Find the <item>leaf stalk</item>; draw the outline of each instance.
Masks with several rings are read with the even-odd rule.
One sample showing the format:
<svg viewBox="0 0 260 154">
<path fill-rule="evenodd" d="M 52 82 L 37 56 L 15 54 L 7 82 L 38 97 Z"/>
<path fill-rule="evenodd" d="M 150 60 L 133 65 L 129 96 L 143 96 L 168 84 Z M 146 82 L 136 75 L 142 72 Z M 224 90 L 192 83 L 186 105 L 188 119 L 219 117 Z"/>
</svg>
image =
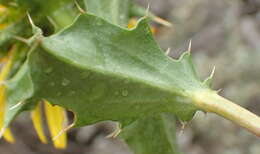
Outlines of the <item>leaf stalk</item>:
<svg viewBox="0 0 260 154">
<path fill-rule="evenodd" d="M 212 112 L 217 114 L 225 118 L 230 120 L 235 123 L 246 129 L 257 136 L 260 137 L 260 117 L 240 106 L 220 96 L 215 92 L 209 91 L 205 91 L 207 92 L 198 92 L 194 95 L 195 105 L 201 109 L 202 110 L 208 112 Z"/>
</svg>

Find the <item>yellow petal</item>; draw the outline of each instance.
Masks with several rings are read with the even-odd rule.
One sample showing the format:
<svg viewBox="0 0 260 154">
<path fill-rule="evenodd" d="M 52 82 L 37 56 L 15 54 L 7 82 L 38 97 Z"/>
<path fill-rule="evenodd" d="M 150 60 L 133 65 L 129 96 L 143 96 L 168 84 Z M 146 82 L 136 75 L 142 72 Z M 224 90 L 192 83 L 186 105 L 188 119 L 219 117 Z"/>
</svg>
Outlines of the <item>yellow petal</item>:
<svg viewBox="0 0 260 154">
<path fill-rule="evenodd" d="M 2 129 L 4 122 L 3 124 L 4 120 L 4 114 L 5 104 L 4 99 L 5 101 L 4 92 L 4 87 L 2 86 L 0 86 L 0 127 L 2 131 L 3 127 Z M 9 128 L 8 128 L 4 130 L 3 136 L 5 140 L 11 143 L 14 143 L 15 141 L 15 140 Z"/>
<path fill-rule="evenodd" d="M 8 9 L 4 6 L 0 4 L 0 15 L 3 15 L 7 10 Z"/>
<path fill-rule="evenodd" d="M 67 144 L 67 134 L 63 130 L 66 128 L 67 124 L 67 120 L 66 113 L 64 109 L 58 106 L 54 106 L 49 103 L 50 102 L 44 101 L 45 107 L 45 112 L 50 133 L 53 139 L 54 138 L 55 138 L 53 142 L 54 142 L 54 146 L 59 149 L 63 149 L 66 148 Z M 63 132 L 61 135 L 60 132 Z"/>
<path fill-rule="evenodd" d="M 3 22 L 2 17 L 7 15 L 8 13 L 7 12 L 7 8 L 4 6 L 0 4 L 0 12 L 1 22 L 2 20 Z M 0 22 L 0 30 L 6 29 L 5 28 L 9 25 L 6 23 Z"/>
<path fill-rule="evenodd" d="M 3 23 L 1 24 L 0 25 L 0 30 L 6 29 L 5 28 L 9 25 L 4 23 Z"/>
<path fill-rule="evenodd" d="M 34 127 L 38 135 L 38 136 L 42 143 L 46 144 L 47 142 L 47 140 L 43 130 L 42 123 L 42 115 L 41 113 L 40 102 L 36 107 L 31 113 L 31 117 L 33 122 Z"/>
<path fill-rule="evenodd" d="M 7 56 L 6 58 L 5 56 L 3 62 L 6 63 L 1 70 L 0 77 L 0 128 L 1 130 L 5 128 L 2 128 L 4 124 L 4 120 L 5 104 L 5 87 L 2 83 L 4 82 L 8 75 L 10 71 L 12 64 L 14 53 L 16 51 L 16 47 L 14 46 L 11 50 Z M 5 129 L 3 135 L 5 139 L 9 142 L 13 143 L 15 141 L 11 132 L 9 128 Z"/>
<path fill-rule="evenodd" d="M 0 13 L 4 12 L 5 10 L 6 12 L 6 7 L 0 4 Z"/>
<path fill-rule="evenodd" d="M 7 77 L 11 69 L 13 63 L 13 59 L 16 49 L 15 45 L 8 54 L 7 57 L 5 57 L 4 56 L 3 63 L 5 63 L 2 69 L 1 70 L 0 77 L 0 81 L 3 82 Z M 0 84 L 1 86 L 3 85 L 1 84 Z"/>
<path fill-rule="evenodd" d="M 1 132 L 3 128 L 2 129 L 4 122 L 4 118 L 5 102 L 5 95 L 4 97 L 5 90 L 4 86 L 0 85 L 0 124 Z M 4 130 L 3 136 L 5 140 L 11 143 L 13 143 L 15 141 L 11 133 L 10 129 L 5 129 L 7 130 Z M 0 75 L 1 77 L 1 73 Z"/>
<path fill-rule="evenodd" d="M 12 134 L 10 129 L 8 128 L 4 130 L 4 134 L 3 135 L 4 139 L 10 143 L 14 143 L 15 141 L 15 140 Z"/>
</svg>

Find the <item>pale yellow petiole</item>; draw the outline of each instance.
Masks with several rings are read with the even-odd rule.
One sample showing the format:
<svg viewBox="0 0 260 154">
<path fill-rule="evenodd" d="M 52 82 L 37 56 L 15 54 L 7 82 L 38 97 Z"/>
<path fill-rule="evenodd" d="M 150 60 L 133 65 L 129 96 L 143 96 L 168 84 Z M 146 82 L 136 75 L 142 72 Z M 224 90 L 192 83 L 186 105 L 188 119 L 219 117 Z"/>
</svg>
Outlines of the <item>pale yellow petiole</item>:
<svg viewBox="0 0 260 154">
<path fill-rule="evenodd" d="M 211 91 L 200 91 L 195 93 L 195 95 L 193 95 L 194 101 L 196 106 L 202 110 L 208 112 L 212 112 L 217 114 L 227 119 L 228 119 L 246 129 L 254 134 L 259 137 L 260 137 L 260 117 L 254 114 L 242 107 L 220 96 L 215 92 Z"/>
</svg>

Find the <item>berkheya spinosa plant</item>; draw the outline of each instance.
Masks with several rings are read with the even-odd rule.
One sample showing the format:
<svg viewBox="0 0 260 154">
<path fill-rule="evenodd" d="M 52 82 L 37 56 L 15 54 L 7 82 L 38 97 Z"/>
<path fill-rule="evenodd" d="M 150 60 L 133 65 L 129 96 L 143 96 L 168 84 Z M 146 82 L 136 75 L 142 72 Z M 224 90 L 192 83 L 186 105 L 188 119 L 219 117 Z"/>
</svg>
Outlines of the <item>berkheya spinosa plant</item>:
<svg viewBox="0 0 260 154">
<path fill-rule="evenodd" d="M 84 0 L 80 1 L 62 0 L 0 0 L 0 21 L 1 71 L 0 78 L 1 82 L 0 89 L 0 119 L 1 135 L 6 141 L 16 142 L 9 127 L 10 123 L 21 113 L 25 111 L 31 112 L 32 121 L 40 140 L 44 143 L 48 142 L 44 133 L 42 123 L 42 111 L 44 111 L 54 146 L 61 149 L 66 147 L 66 131 L 73 127 L 81 127 L 103 121 L 113 121 L 118 122 L 118 129 L 109 136 L 114 137 L 118 136 L 123 139 L 136 154 L 175 154 L 180 153 L 176 147 L 175 130 L 175 117 L 184 122 L 191 120 L 196 111 L 210 112 L 215 113 L 243 127 L 254 134 L 260 137 L 260 121 L 259 117 L 234 103 L 218 95 L 217 91 L 211 89 L 213 73 L 206 80 L 201 81 L 196 74 L 191 58 L 190 48 L 176 60 L 169 57 L 159 46 L 153 38 L 153 31 L 149 25 L 151 21 L 167 26 L 172 25 L 129 0 Z M 75 115 L 73 124 L 67 124 L 66 110 L 72 111 Z M 133 17 L 140 18 L 136 23 Z"/>
</svg>

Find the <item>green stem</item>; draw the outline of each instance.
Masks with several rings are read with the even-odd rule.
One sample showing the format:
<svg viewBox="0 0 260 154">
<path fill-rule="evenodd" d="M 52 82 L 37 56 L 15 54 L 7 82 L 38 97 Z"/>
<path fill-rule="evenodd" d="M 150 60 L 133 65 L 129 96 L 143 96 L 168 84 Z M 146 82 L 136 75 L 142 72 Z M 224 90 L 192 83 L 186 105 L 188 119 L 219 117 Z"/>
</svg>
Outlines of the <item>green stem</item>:
<svg viewBox="0 0 260 154">
<path fill-rule="evenodd" d="M 246 129 L 254 134 L 259 137 L 260 137 L 260 117 L 256 115 L 242 107 L 220 96 L 214 92 L 208 92 L 198 92 L 194 95 L 195 105 L 201 109 L 208 112 L 212 112 L 224 117 L 224 118 L 228 119 Z"/>
</svg>

